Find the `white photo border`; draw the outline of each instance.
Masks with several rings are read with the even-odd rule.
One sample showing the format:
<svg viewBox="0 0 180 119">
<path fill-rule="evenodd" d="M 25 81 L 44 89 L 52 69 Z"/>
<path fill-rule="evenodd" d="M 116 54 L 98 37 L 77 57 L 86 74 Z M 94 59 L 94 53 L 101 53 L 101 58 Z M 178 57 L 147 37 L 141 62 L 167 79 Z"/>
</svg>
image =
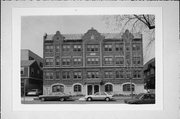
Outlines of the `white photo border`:
<svg viewBox="0 0 180 119">
<path fill-rule="evenodd" d="M 163 110 L 163 51 L 162 28 L 162 8 L 160 7 L 88 7 L 84 8 L 80 7 L 63 7 L 61 8 L 13 8 L 12 11 L 12 95 L 13 111 L 111 111 L 134 110 Z M 156 80 L 156 90 L 155 88 L 156 96 L 156 104 L 148 105 L 137 105 L 117 104 L 101 104 L 101 106 L 99 106 L 99 104 L 64 104 L 21 104 L 20 84 L 20 59 L 21 37 L 21 17 L 24 16 L 46 16 L 69 15 L 120 15 L 122 14 L 151 14 L 155 15 L 155 25 L 158 26 L 155 30 L 155 51 L 156 73 Z M 64 12 L 59 12 L 59 11 L 63 11 Z"/>
</svg>

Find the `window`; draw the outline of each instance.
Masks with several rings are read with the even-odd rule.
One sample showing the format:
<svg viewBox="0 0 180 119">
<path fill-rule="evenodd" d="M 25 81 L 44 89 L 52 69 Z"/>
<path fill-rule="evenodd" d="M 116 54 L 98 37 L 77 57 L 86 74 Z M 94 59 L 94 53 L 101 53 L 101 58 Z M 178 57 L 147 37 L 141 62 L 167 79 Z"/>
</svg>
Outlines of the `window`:
<svg viewBox="0 0 180 119">
<path fill-rule="evenodd" d="M 74 85 L 74 92 L 81 92 L 81 85 Z"/>
<path fill-rule="evenodd" d="M 53 58 L 46 58 L 45 61 L 45 65 L 48 66 L 53 66 Z"/>
<path fill-rule="evenodd" d="M 150 72 L 151 74 L 155 74 L 155 69 L 154 68 L 150 68 Z"/>
<path fill-rule="evenodd" d="M 34 68 L 31 67 L 31 75 L 34 75 Z"/>
<path fill-rule="evenodd" d="M 141 78 L 141 72 L 142 71 L 137 70 L 133 71 L 133 78 Z"/>
<path fill-rule="evenodd" d="M 113 86 L 110 84 L 106 84 L 105 87 L 105 92 L 112 92 L 113 90 Z"/>
<path fill-rule="evenodd" d="M 56 65 L 59 66 L 60 64 L 60 59 L 58 55 L 56 58 Z"/>
<path fill-rule="evenodd" d="M 126 51 L 130 51 L 130 46 L 126 46 Z"/>
<path fill-rule="evenodd" d="M 87 51 L 95 52 L 99 51 L 99 45 L 97 44 L 93 44 L 89 45 L 88 43 L 87 47 Z"/>
<path fill-rule="evenodd" d="M 56 45 L 56 51 L 55 49 L 56 52 L 60 52 L 60 46 L 58 45 Z"/>
<path fill-rule="evenodd" d="M 25 74 L 24 73 L 24 67 L 21 67 L 21 75 Z"/>
<path fill-rule="evenodd" d="M 118 71 L 116 71 L 116 78 L 124 78 L 124 71 L 122 70 Z"/>
<path fill-rule="evenodd" d="M 73 51 L 78 52 L 82 50 L 82 45 L 74 45 L 73 50 Z"/>
<path fill-rule="evenodd" d="M 112 51 L 112 44 L 105 44 L 104 47 L 104 51 Z"/>
<path fill-rule="evenodd" d="M 141 58 L 139 57 L 133 57 L 133 65 L 140 65 L 141 63 Z"/>
<path fill-rule="evenodd" d="M 45 79 L 48 80 L 52 80 L 53 78 L 53 72 L 45 72 Z"/>
<path fill-rule="evenodd" d="M 43 67 L 43 63 L 41 61 L 40 63 L 40 67 Z"/>
<path fill-rule="evenodd" d="M 124 53 L 124 44 L 122 43 L 116 43 L 115 46 L 115 51 L 119 52 L 122 56 Z"/>
<path fill-rule="evenodd" d="M 62 65 L 68 65 L 66 66 L 70 65 L 70 58 L 63 58 L 62 61 Z"/>
<path fill-rule="evenodd" d="M 58 71 L 56 71 L 56 78 L 57 80 L 60 79 L 60 72 Z"/>
<path fill-rule="evenodd" d="M 70 71 L 63 71 L 62 74 L 62 78 L 65 79 L 70 79 Z"/>
<path fill-rule="evenodd" d="M 122 57 L 117 57 L 115 58 L 116 62 L 116 65 L 124 65 L 124 58 Z"/>
<path fill-rule="evenodd" d="M 81 65 L 82 63 L 81 58 L 73 58 L 73 64 L 76 65 Z"/>
<path fill-rule="evenodd" d="M 126 77 L 127 79 L 132 78 L 131 75 L 132 77 L 131 71 L 127 69 L 126 72 Z"/>
<path fill-rule="evenodd" d="M 141 47 L 141 45 L 137 43 L 133 43 L 132 46 L 132 50 L 135 51 L 140 51 Z"/>
<path fill-rule="evenodd" d="M 52 92 L 64 92 L 64 86 L 62 85 L 56 85 L 52 86 Z"/>
<path fill-rule="evenodd" d="M 73 75 L 74 79 L 81 79 L 82 78 L 82 74 L 81 71 L 77 71 L 73 73 L 74 77 Z"/>
<path fill-rule="evenodd" d="M 91 65 L 95 65 L 99 64 L 99 58 L 87 58 L 87 64 Z"/>
<path fill-rule="evenodd" d="M 104 74 L 104 78 L 113 78 L 113 72 L 111 71 L 105 71 Z"/>
<path fill-rule="evenodd" d="M 45 51 L 46 53 L 50 53 L 53 52 L 53 45 L 45 45 Z"/>
<path fill-rule="evenodd" d="M 113 58 L 111 57 L 105 57 L 104 60 L 104 64 L 108 65 L 112 65 L 113 63 Z"/>
<path fill-rule="evenodd" d="M 62 47 L 62 51 L 68 52 L 69 50 L 70 52 L 70 45 L 63 45 Z"/>
<path fill-rule="evenodd" d="M 131 87 L 133 92 L 135 90 L 135 88 L 134 84 L 130 85 L 132 84 L 124 84 L 123 87 L 123 91 L 131 91 Z"/>
<path fill-rule="evenodd" d="M 34 60 L 34 58 L 30 56 L 29 55 L 29 60 Z"/>
<path fill-rule="evenodd" d="M 87 78 L 99 78 L 99 72 L 97 71 L 88 71 L 87 74 Z"/>
</svg>

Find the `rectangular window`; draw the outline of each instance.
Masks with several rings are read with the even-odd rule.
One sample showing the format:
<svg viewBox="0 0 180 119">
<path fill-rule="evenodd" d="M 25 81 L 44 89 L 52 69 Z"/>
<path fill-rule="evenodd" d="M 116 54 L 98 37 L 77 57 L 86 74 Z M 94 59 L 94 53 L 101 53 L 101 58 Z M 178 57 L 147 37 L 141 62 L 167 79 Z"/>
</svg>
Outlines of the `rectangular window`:
<svg viewBox="0 0 180 119">
<path fill-rule="evenodd" d="M 99 64 L 99 58 L 87 58 L 87 64 L 90 65 L 95 65 Z"/>
<path fill-rule="evenodd" d="M 95 52 L 99 51 L 99 45 L 97 44 L 90 44 L 92 45 L 88 44 L 87 47 L 87 51 L 91 52 Z"/>
<path fill-rule="evenodd" d="M 60 46 L 58 45 L 57 44 L 55 49 L 57 49 L 54 51 L 59 52 L 60 52 Z"/>
<path fill-rule="evenodd" d="M 74 80 L 75 79 L 81 79 L 82 77 L 82 72 L 81 71 L 77 71 L 73 73 Z"/>
<path fill-rule="evenodd" d="M 58 71 L 56 71 L 56 80 L 59 80 L 60 78 L 60 72 Z"/>
<path fill-rule="evenodd" d="M 70 71 L 63 71 L 62 74 L 62 78 L 65 79 L 70 79 Z"/>
<path fill-rule="evenodd" d="M 71 58 L 63 58 L 62 61 L 62 65 L 65 66 L 69 66 L 71 62 L 70 59 Z"/>
<path fill-rule="evenodd" d="M 58 55 L 56 58 L 56 65 L 59 66 L 60 64 L 60 59 Z"/>
<path fill-rule="evenodd" d="M 81 58 L 73 58 L 73 64 L 76 65 L 81 65 L 82 63 L 82 62 Z"/>
<path fill-rule="evenodd" d="M 105 57 L 104 60 L 104 64 L 108 65 L 112 65 L 113 63 L 113 58 L 111 57 Z"/>
<path fill-rule="evenodd" d="M 63 45 L 62 47 L 62 51 L 67 52 L 71 51 L 70 50 L 70 45 Z"/>
<path fill-rule="evenodd" d="M 53 80 L 53 72 L 45 72 L 45 79 L 48 80 Z"/>
<path fill-rule="evenodd" d="M 140 65 L 141 63 L 141 58 L 139 57 L 133 57 L 133 65 Z"/>
<path fill-rule="evenodd" d="M 104 78 L 113 78 L 113 72 L 111 71 L 105 71 L 104 74 Z"/>
<path fill-rule="evenodd" d="M 124 78 L 124 71 L 122 70 L 118 70 L 120 71 L 116 71 L 116 78 Z"/>
<path fill-rule="evenodd" d="M 126 77 L 127 79 L 132 78 L 132 72 L 130 70 L 126 70 Z"/>
<path fill-rule="evenodd" d="M 78 52 L 82 51 L 82 45 L 75 45 L 74 44 L 73 49 L 74 52 Z"/>
<path fill-rule="evenodd" d="M 141 78 L 141 71 L 140 70 L 137 70 L 133 71 L 133 78 Z"/>
<path fill-rule="evenodd" d="M 48 53 L 52 53 L 53 51 L 53 45 L 45 45 L 45 52 Z"/>
<path fill-rule="evenodd" d="M 104 47 L 104 51 L 112 51 L 112 44 L 105 44 Z"/>
<path fill-rule="evenodd" d="M 87 74 L 87 78 L 99 78 L 99 72 L 97 71 L 88 71 Z"/>
<path fill-rule="evenodd" d="M 21 75 L 25 74 L 24 73 L 24 67 L 21 67 Z"/>
<path fill-rule="evenodd" d="M 124 44 L 122 43 L 116 43 L 115 46 L 115 51 L 120 53 L 122 56 L 124 53 Z"/>
<path fill-rule="evenodd" d="M 116 65 L 124 65 L 124 58 L 122 57 L 117 57 L 115 58 L 116 62 Z"/>
<path fill-rule="evenodd" d="M 132 46 L 132 50 L 135 51 L 140 51 L 141 47 L 141 44 L 139 43 L 133 43 Z"/>
<path fill-rule="evenodd" d="M 45 65 L 48 66 L 53 66 L 53 58 L 46 58 L 45 61 Z"/>
</svg>

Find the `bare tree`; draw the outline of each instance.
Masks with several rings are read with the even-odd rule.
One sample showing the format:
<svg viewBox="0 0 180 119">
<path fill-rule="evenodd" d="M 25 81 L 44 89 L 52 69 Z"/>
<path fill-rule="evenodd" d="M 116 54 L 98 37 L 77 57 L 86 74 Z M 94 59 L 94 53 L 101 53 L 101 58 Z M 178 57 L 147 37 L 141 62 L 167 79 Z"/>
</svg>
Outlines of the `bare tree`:
<svg viewBox="0 0 180 119">
<path fill-rule="evenodd" d="M 103 20 L 108 28 L 110 28 L 110 29 L 122 32 L 128 29 L 133 33 L 135 33 L 139 32 L 143 34 L 143 36 L 145 36 L 144 40 L 145 44 L 146 52 L 144 55 L 144 57 L 148 57 L 148 56 L 151 51 L 152 46 L 153 48 L 155 37 L 155 32 L 154 34 L 155 28 L 155 15 L 149 14 L 142 14 L 138 15 L 134 14 L 135 15 L 120 15 L 108 16 L 104 16 Z"/>
</svg>

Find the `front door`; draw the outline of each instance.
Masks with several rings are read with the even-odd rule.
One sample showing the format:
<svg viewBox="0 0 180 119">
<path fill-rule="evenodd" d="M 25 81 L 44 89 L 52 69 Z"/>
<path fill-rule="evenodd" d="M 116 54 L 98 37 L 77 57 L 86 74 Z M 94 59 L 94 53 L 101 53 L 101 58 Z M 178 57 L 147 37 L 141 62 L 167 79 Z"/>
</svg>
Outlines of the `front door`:
<svg viewBox="0 0 180 119">
<path fill-rule="evenodd" d="M 87 89 L 87 93 L 88 95 L 92 95 L 93 91 L 92 93 L 93 89 L 92 91 L 93 88 L 92 85 L 88 85 Z"/>
<path fill-rule="evenodd" d="M 99 92 L 99 85 L 94 85 L 94 94 L 97 92 Z"/>
</svg>

